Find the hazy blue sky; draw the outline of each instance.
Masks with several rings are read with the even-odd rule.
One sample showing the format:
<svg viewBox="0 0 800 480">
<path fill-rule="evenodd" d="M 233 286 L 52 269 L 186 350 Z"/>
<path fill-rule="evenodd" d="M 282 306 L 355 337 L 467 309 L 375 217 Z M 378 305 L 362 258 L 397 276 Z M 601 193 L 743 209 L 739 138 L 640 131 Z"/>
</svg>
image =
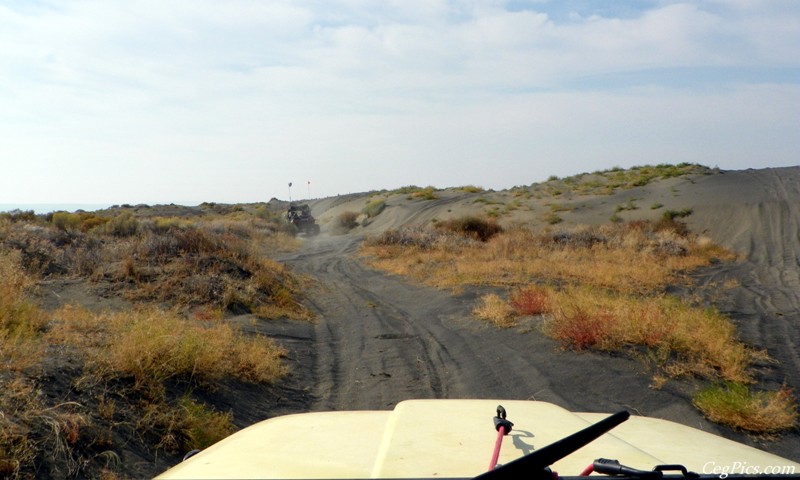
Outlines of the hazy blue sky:
<svg viewBox="0 0 800 480">
<path fill-rule="evenodd" d="M 586 171 L 658 163 L 696 162 L 729 170 L 800 164 L 800 2 L 795 0 L 619 1 L 386 0 L 213 1 L 123 0 L 0 0 L 0 203 L 149 203 L 248 202 L 287 197 L 291 180 L 293 197 L 314 197 L 416 184 L 444 187 L 470 184 L 499 189 Z"/>
</svg>

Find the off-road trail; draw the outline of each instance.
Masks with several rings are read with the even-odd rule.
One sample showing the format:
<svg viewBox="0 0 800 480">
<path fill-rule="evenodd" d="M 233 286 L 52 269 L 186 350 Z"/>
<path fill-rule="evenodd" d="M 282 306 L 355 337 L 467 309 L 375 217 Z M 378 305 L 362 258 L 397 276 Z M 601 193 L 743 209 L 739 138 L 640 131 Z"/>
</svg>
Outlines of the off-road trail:
<svg viewBox="0 0 800 480">
<path fill-rule="evenodd" d="M 706 424 L 691 407 L 672 393 L 648 388 L 649 379 L 640 363 L 624 358 L 602 358 L 592 353 L 577 354 L 560 351 L 557 344 L 529 326 L 524 334 L 517 329 L 499 329 L 487 326 L 474 319 L 471 313 L 476 293 L 467 291 L 459 294 L 412 284 L 402 278 L 370 269 L 356 255 L 359 238 L 347 236 L 306 239 L 302 250 L 282 259 L 296 270 L 315 279 L 316 285 L 308 296 L 319 317 L 313 336 L 315 359 L 315 410 L 388 409 L 401 400 L 412 398 L 489 398 L 534 399 L 553 402 L 577 411 L 613 411 L 625 408 L 651 415 L 694 420 L 697 425 Z"/>
</svg>

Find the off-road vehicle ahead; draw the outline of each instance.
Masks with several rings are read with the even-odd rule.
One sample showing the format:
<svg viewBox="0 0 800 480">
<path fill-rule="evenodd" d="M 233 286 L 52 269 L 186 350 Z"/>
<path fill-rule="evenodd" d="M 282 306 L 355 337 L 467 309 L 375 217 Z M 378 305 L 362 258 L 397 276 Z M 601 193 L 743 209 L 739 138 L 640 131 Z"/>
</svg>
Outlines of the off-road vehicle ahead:
<svg viewBox="0 0 800 480">
<path fill-rule="evenodd" d="M 309 236 L 319 235 L 320 229 L 311 213 L 310 208 L 306 203 L 301 205 L 290 205 L 287 212 L 286 217 L 288 222 L 296 227 L 299 232 Z"/>
</svg>

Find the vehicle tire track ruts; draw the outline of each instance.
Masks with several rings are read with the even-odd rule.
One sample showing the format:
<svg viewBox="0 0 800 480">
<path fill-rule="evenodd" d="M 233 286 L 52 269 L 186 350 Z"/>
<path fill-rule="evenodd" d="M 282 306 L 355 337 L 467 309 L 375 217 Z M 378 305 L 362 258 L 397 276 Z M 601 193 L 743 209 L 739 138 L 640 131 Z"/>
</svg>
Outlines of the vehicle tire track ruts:
<svg viewBox="0 0 800 480">
<path fill-rule="evenodd" d="M 760 344 L 769 347 L 770 354 L 782 366 L 773 380 L 777 382 L 787 382 L 794 387 L 800 386 L 800 351 L 797 346 L 800 335 L 800 207 L 794 203 L 787 202 L 786 198 L 795 198 L 799 196 L 797 180 L 784 178 L 774 172 L 770 172 L 768 185 L 775 198 L 766 206 L 772 211 L 765 212 L 765 218 L 771 219 L 772 235 L 775 240 L 774 251 L 765 257 L 770 260 L 765 264 L 757 265 L 753 270 L 759 278 L 759 286 L 780 286 L 780 288 L 761 288 L 751 290 L 755 297 L 755 304 L 762 321 L 758 322 Z"/>
<path fill-rule="evenodd" d="M 407 398 L 431 398 L 443 396 L 442 382 L 438 374 L 442 365 L 434 365 L 441 353 L 432 353 L 433 344 L 426 339 L 429 334 L 410 321 L 408 312 L 382 303 L 379 295 L 363 284 L 383 289 L 380 282 L 362 281 L 370 274 L 361 269 L 353 259 L 342 253 L 349 248 L 320 250 L 321 254 L 312 259 L 307 256 L 301 257 L 310 268 L 306 272 L 316 277 L 320 285 L 313 304 L 323 317 L 317 329 L 319 390 L 319 409 L 382 408 L 396 403 L 398 393 Z"/>
<path fill-rule="evenodd" d="M 545 400 L 578 411 L 612 411 L 628 408 L 677 420 L 693 419 L 697 423 L 704 423 L 696 411 L 677 392 L 657 391 L 649 388 L 650 380 L 636 361 L 620 357 L 610 357 L 587 352 L 580 355 L 562 351 L 555 342 L 534 331 L 525 334 L 513 329 L 496 329 L 476 320 L 471 313 L 478 293 L 469 289 L 460 295 L 410 283 L 401 277 L 384 274 L 365 266 L 355 254 L 360 238 L 346 236 L 309 238 L 300 251 L 281 260 L 299 272 L 314 278 L 317 285 L 308 292 L 310 303 L 319 316 L 315 329 L 315 410 L 386 409 L 407 398 L 496 398 Z"/>
<path fill-rule="evenodd" d="M 784 382 L 797 391 L 800 385 L 800 205 L 794 199 L 800 197 L 800 174 L 793 170 L 779 169 L 731 173 L 748 179 L 744 182 L 738 179 L 730 185 L 756 185 L 758 188 L 746 187 L 741 193 L 745 201 L 731 205 L 712 205 L 711 211 L 722 220 L 711 218 L 709 222 L 723 233 L 717 238 L 742 254 L 741 262 L 717 265 L 700 274 L 699 283 L 712 304 L 718 304 L 715 298 L 725 281 L 736 280 L 739 286 L 729 287 L 728 298 L 722 307 L 736 323 L 740 336 L 744 342 L 757 348 L 765 348 L 776 363 L 760 366 L 759 380 L 771 388 L 777 388 Z"/>
</svg>

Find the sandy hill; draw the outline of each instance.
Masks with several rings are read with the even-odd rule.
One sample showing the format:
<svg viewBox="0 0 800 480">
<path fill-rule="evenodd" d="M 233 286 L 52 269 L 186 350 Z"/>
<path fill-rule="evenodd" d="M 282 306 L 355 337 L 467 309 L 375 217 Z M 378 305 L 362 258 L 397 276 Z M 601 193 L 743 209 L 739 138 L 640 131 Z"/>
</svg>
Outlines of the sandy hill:
<svg viewBox="0 0 800 480">
<path fill-rule="evenodd" d="M 335 233 L 338 217 L 345 212 L 361 212 L 370 202 L 383 201 L 386 207 L 374 218 L 360 217 L 361 225 L 350 234 L 369 234 L 406 225 L 420 225 L 465 215 L 493 216 L 502 224 L 521 222 L 556 229 L 575 224 L 601 224 L 616 220 L 658 219 L 667 212 L 689 215 L 682 218 L 694 232 L 701 233 L 740 254 L 743 261 L 734 265 L 721 266 L 704 273 L 706 284 L 734 279 L 739 285 L 726 302 L 718 306 L 732 316 L 746 342 L 768 350 L 771 356 L 781 363 L 780 374 L 773 381 L 800 385 L 800 255 L 800 166 L 794 167 L 726 171 L 703 169 L 698 173 L 669 178 L 655 178 L 644 185 L 614 189 L 584 188 L 598 183 L 597 175 L 587 175 L 501 191 L 472 191 L 478 188 L 453 188 L 417 193 L 410 191 L 369 192 L 308 201 L 324 232 Z"/>
</svg>

